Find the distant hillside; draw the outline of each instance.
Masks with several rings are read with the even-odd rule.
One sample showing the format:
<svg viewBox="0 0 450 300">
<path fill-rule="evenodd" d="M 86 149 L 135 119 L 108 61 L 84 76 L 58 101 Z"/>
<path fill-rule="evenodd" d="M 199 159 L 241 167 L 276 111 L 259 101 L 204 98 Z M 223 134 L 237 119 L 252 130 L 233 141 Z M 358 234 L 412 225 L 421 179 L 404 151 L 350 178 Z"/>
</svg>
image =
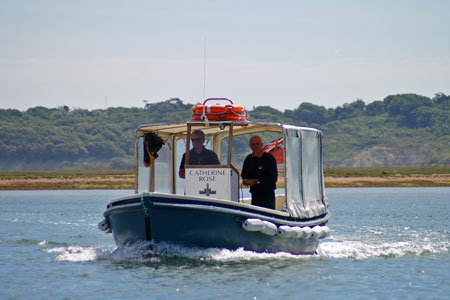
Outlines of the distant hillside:
<svg viewBox="0 0 450 300">
<path fill-rule="evenodd" d="M 282 112 L 269 106 L 259 106 L 247 111 L 251 121 L 273 121 L 290 124 L 320 128 L 324 134 L 324 154 L 326 166 L 351 167 L 423 166 L 450 165 L 450 96 L 439 93 L 432 99 L 414 94 L 390 95 L 383 100 L 365 104 L 361 99 L 335 108 L 327 108 L 309 103 L 302 103 L 295 109 Z M 23 112 L 15 109 L 0 109 L 0 170 L 19 170 L 98 169 L 110 168 L 121 169 L 134 168 L 134 132 L 139 124 L 189 120 L 191 104 L 185 104 L 179 99 L 175 98 L 162 102 L 148 105 L 144 108 L 109 108 L 105 110 L 95 110 L 71 109 L 66 106 L 55 108 L 35 107 Z"/>
</svg>

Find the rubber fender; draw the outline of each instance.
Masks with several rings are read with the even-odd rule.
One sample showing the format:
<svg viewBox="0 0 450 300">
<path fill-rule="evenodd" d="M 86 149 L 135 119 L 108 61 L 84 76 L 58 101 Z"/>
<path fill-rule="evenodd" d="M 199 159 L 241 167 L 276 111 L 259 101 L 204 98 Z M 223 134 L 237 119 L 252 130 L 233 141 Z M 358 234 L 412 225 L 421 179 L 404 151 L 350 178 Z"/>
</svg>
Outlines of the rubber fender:
<svg viewBox="0 0 450 300">
<path fill-rule="evenodd" d="M 110 227 L 109 222 L 108 222 L 104 219 L 98 223 L 98 228 L 102 231 L 107 232 L 105 233 L 110 233 L 111 231 Z"/>
<path fill-rule="evenodd" d="M 253 218 L 254 219 L 246 219 L 242 224 L 242 228 L 247 231 L 260 231 L 263 229 L 264 225 L 263 221 L 262 220 Z"/>
<path fill-rule="evenodd" d="M 305 231 L 301 230 L 303 229 L 297 226 L 293 226 L 295 227 L 292 227 L 292 229 L 295 234 L 295 238 L 303 238 L 305 233 L 303 232 Z"/>
<path fill-rule="evenodd" d="M 272 236 L 276 234 L 277 234 L 277 227 L 276 225 L 272 223 L 267 221 L 263 221 L 264 225 L 261 231 L 264 234 Z"/>
<path fill-rule="evenodd" d="M 327 237 L 330 235 L 330 230 L 328 226 L 323 226 L 324 235 L 320 238 L 324 238 Z"/>
<path fill-rule="evenodd" d="M 322 238 L 325 234 L 325 232 L 322 226 L 314 226 L 312 229 L 312 238 L 314 239 L 318 239 Z"/>
<path fill-rule="evenodd" d="M 302 230 L 304 234 L 303 233 L 303 238 L 306 239 L 310 238 L 312 235 L 312 229 L 309 227 L 303 227 Z"/>
<path fill-rule="evenodd" d="M 277 231 L 277 235 L 283 238 L 295 238 L 296 236 L 296 232 L 291 228 L 293 227 L 287 226 L 280 226 Z"/>
</svg>

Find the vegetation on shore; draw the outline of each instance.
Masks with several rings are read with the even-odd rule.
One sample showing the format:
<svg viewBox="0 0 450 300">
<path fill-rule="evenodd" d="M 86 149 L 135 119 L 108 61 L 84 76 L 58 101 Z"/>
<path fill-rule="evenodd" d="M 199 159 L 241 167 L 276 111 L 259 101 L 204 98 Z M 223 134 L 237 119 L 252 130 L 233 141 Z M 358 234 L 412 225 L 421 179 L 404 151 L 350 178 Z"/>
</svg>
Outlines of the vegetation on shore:
<svg viewBox="0 0 450 300">
<path fill-rule="evenodd" d="M 75 170 L 73 171 L 18 171 L 0 172 L 0 190 L 56 190 L 79 189 L 134 189 L 134 170 Z M 326 187 L 435 187 L 450 186 L 450 168 L 433 168 L 386 168 L 354 169 L 326 168 L 324 172 Z"/>
<path fill-rule="evenodd" d="M 300 103 L 297 108 L 283 112 L 268 106 L 257 106 L 247 110 L 250 120 L 277 122 L 294 125 L 315 127 L 323 131 L 324 137 L 323 153 L 327 167 L 362 167 L 425 166 L 450 165 L 450 96 L 439 93 L 433 98 L 412 94 L 391 95 L 382 100 L 366 104 L 361 99 L 332 109 L 306 102 Z M 120 107 L 94 110 L 74 109 L 64 106 L 57 108 L 34 107 L 23 112 L 15 109 L 0 109 L 0 170 L 30 170 L 129 169 L 134 167 L 134 140 L 135 130 L 139 124 L 181 121 L 190 119 L 192 104 L 184 104 L 180 99 L 176 98 L 157 103 L 149 104 L 144 108 L 126 108 Z M 248 152 L 247 145 L 243 144 L 241 152 Z"/>
</svg>

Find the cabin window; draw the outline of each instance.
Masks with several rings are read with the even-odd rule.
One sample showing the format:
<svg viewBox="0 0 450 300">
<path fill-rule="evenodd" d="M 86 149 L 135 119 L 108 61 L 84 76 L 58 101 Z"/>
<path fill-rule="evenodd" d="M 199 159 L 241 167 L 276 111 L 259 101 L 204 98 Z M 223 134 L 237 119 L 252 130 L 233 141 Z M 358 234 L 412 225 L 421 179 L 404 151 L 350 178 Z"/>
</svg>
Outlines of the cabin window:
<svg viewBox="0 0 450 300">
<path fill-rule="evenodd" d="M 176 176 L 175 182 L 176 186 L 175 188 L 176 192 L 176 194 L 181 194 L 181 195 L 185 194 L 186 190 L 186 183 L 185 179 L 179 177 L 179 171 L 182 158 L 186 150 L 186 139 L 180 138 L 176 140 L 176 159 L 174 167 L 175 167 L 174 176 Z M 204 144 L 205 148 L 211 150 L 211 146 L 212 144 L 211 139 L 205 138 L 205 140 Z M 192 142 L 191 144 L 191 150 L 192 148 Z"/>
<path fill-rule="evenodd" d="M 285 149 L 286 153 L 285 157 L 286 173 L 286 178 L 290 179 L 286 183 L 286 190 L 288 202 L 288 206 L 292 209 L 299 210 L 302 208 L 302 174 L 301 170 L 302 158 L 302 152 L 301 132 L 294 129 L 286 129 L 284 140 L 285 140 Z"/>
<path fill-rule="evenodd" d="M 149 192 L 150 190 L 150 167 L 146 167 L 144 164 L 144 138 L 140 137 L 138 141 L 138 158 L 137 162 L 138 172 L 137 177 L 138 175 L 137 186 L 137 192 L 140 193 L 145 192 Z"/>
<path fill-rule="evenodd" d="M 256 132 L 258 133 L 246 134 L 233 137 L 232 154 L 232 164 L 239 169 L 242 168 L 243 163 L 248 154 L 252 152 L 249 146 L 249 141 L 252 136 L 256 135 L 260 136 L 263 142 L 264 146 L 266 146 L 272 142 L 282 137 L 282 134 L 277 132 Z M 222 140 L 221 147 L 221 163 L 226 162 L 228 154 L 228 137 Z M 283 162 L 278 162 L 279 171 L 280 173 L 280 168 L 283 168 Z"/>
<path fill-rule="evenodd" d="M 246 157 L 252 152 L 249 146 L 249 141 L 252 136 L 257 135 L 261 137 L 264 145 L 265 146 L 283 137 L 282 132 L 270 132 L 259 132 L 241 135 L 233 137 L 232 154 L 232 164 L 239 172 L 241 175 L 243 163 Z M 278 195 L 276 205 L 277 209 L 281 209 L 284 206 L 285 202 L 283 195 L 285 194 L 285 180 L 284 173 L 285 173 L 283 160 L 278 160 L 277 165 L 278 173 L 277 188 L 274 192 Z M 222 140 L 221 147 L 221 161 L 226 163 L 228 154 L 228 137 Z M 249 198 L 250 194 L 247 187 L 244 187 L 244 198 Z M 265 151 L 272 154 L 274 154 L 269 151 Z M 272 151 L 277 149 L 272 148 Z"/>
<path fill-rule="evenodd" d="M 171 150 L 172 148 L 170 140 L 165 140 L 165 144 L 162 147 L 158 152 L 158 157 L 155 159 L 153 168 L 154 166 L 155 170 L 151 173 L 154 174 L 154 191 L 157 192 L 170 193 L 171 191 L 172 174 L 171 170 L 172 162 L 172 157 Z"/>
<path fill-rule="evenodd" d="M 137 188 L 138 193 L 154 191 L 167 193 L 171 192 L 172 172 L 171 173 L 172 161 L 172 157 L 171 150 L 172 148 L 170 140 L 164 140 L 165 143 L 157 153 L 158 156 L 150 167 L 145 166 L 144 161 L 144 138 L 140 136 L 138 143 L 138 161 L 137 165 L 138 169 Z M 154 177 L 152 181 L 152 174 L 154 174 Z"/>
<path fill-rule="evenodd" d="M 322 200 L 321 162 L 320 141 L 321 143 L 320 136 L 317 131 L 304 131 L 302 141 L 302 158 L 303 180 L 303 185 L 308 188 L 304 190 L 304 201 L 305 209 L 309 209 L 311 207 L 315 207 L 319 202 L 319 206 Z"/>
<path fill-rule="evenodd" d="M 232 154 L 231 161 L 232 165 L 241 170 L 243 162 L 245 158 L 250 152 L 248 145 L 248 138 L 245 136 L 233 136 Z M 221 157 L 219 158 L 222 164 L 227 164 L 228 154 L 228 148 L 229 138 L 227 137 L 222 140 L 221 145 Z"/>
<path fill-rule="evenodd" d="M 286 171 L 287 184 L 286 186 L 288 203 L 288 207 L 292 215 L 298 217 L 313 217 L 325 212 L 326 209 L 323 203 L 322 177 L 321 144 L 321 136 L 317 131 L 307 130 L 285 129 Z"/>
<path fill-rule="evenodd" d="M 182 157 L 185 151 L 186 147 L 186 140 L 184 139 L 177 139 L 176 142 L 176 148 L 177 150 L 176 155 L 175 168 L 175 172 L 174 176 L 176 176 L 176 194 L 181 194 L 182 196 L 185 192 L 185 179 L 180 178 L 178 174 L 179 172 L 179 167 L 181 163 Z"/>
</svg>

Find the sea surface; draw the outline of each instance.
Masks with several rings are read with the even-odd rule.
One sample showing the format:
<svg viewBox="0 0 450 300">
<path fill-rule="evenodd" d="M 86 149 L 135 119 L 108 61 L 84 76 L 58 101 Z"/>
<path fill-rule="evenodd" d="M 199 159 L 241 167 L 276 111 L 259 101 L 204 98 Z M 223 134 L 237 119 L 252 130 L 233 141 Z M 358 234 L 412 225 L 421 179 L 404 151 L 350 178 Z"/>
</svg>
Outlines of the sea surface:
<svg viewBox="0 0 450 300">
<path fill-rule="evenodd" d="M 156 250 L 150 250 L 146 242 L 116 250 L 112 235 L 101 232 L 97 227 L 108 202 L 113 198 L 133 193 L 129 190 L 50 191 L 0 191 L 0 299 L 253 299 L 450 299 L 450 188 L 342 188 L 325 190 L 329 199 L 331 216 L 329 223 L 332 235 L 322 241 L 317 256 L 297 256 L 284 253 L 264 254 L 241 250 L 183 248 L 176 245 L 158 244 Z"/>
</svg>

